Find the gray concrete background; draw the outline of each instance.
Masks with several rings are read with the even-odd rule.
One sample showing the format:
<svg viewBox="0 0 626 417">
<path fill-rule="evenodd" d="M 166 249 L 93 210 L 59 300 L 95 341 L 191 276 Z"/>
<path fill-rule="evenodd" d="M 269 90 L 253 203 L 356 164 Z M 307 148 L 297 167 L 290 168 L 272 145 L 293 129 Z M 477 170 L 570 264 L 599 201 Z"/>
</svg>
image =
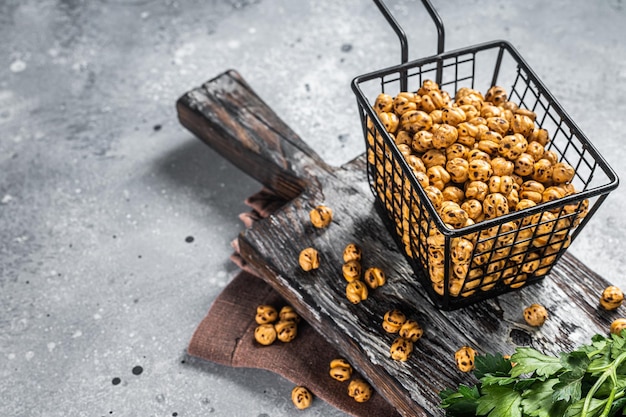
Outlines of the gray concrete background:
<svg viewBox="0 0 626 417">
<path fill-rule="evenodd" d="M 395 37 L 370 1 L 218 0 L 98 0 L 3 0 L 0 5 L 0 301 L 0 414 L 7 416 L 229 416 L 278 417 L 296 414 L 288 396 L 292 384 L 265 371 L 231 369 L 186 357 L 185 348 L 195 328 L 219 292 L 238 271 L 229 261 L 230 242 L 242 228 L 236 215 L 245 209 L 242 200 L 260 187 L 179 126 L 173 105 L 181 94 L 229 68 L 237 68 L 264 100 L 328 162 L 338 166 L 364 151 L 350 80 L 356 75 L 399 62 Z M 623 143 L 626 88 L 626 12 L 622 1 L 433 1 L 447 26 L 447 50 L 499 38 L 513 43 L 622 178 L 626 178 L 626 148 Z M 612 194 L 570 250 L 586 264 L 615 283 L 626 287 L 624 249 L 626 193 L 622 187 Z M 435 52 L 433 26 L 415 1 L 389 0 L 390 5 L 411 36 L 412 58 Z M 319 401 L 301 416 L 339 416 L 343 415 Z M 132 373 L 135 366 L 143 367 L 140 376 Z"/>
</svg>

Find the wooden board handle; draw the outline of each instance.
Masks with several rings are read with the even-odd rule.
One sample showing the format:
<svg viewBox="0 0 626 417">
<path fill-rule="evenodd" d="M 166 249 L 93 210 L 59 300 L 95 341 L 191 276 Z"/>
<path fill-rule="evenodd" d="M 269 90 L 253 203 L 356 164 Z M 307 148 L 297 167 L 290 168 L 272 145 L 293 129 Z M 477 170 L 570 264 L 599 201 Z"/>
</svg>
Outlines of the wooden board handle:
<svg viewBox="0 0 626 417">
<path fill-rule="evenodd" d="M 307 187 L 311 180 L 311 169 L 329 169 L 317 154 L 273 112 L 270 108 L 251 88 L 235 70 L 229 70 L 182 96 L 177 102 L 177 112 L 181 124 L 239 168 L 286 200 L 291 200 L 300 194 Z"/>
</svg>

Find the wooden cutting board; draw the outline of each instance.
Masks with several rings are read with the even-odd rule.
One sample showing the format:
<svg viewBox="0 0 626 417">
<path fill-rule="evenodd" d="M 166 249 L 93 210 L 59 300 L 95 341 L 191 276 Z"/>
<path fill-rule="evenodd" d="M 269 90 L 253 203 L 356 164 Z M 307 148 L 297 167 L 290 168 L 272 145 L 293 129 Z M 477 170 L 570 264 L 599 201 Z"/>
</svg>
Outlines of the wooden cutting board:
<svg viewBox="0 0 626 417">
<path fill-rule="evenodd" d="M 287 203 L 273 215 L 255 224 L 239 236 L 241 254 L 257 273 L 272 286 L 324 337 L 344 355 L 403 416 L 435 416 L 444 414 L 438 407 L 440 390 L 474 382 L 472 374 L 463 374 L 455 367 L 454 352 L 463 345 L 469 345 L 481 353 L 513 353 L 516 346 L 532 346 L 548 354 L 570 349 L 589 340 L 594 333 L 606 334 L 610 324 L 622 311 L 607 312 L 598 308 L 599 295 L 609 283 L 566 253 L 548 276 L 541 282 L 460 310 L 445 312 L 438 310 L 431 304 L 374 208 L 374 199 L 367 183 L 364 156 L 359 157 L 338 168 L 329 166 L 261 100 L 238 73 L 229 71 L 182 95 L 176 104 L 180 122 L 199 138 L 241 169 L 285 199 Z M 363 248 L 363 268 L 379 266 L 387 273 L 387 284 L 370 292 L 368 299 L 356 305 L 345 299 L 346 282 L 341 273 L 343 248 L 352 241 Z M 388 351 L 395 337 L 382 330 L 381 323 L 385 312 L 394 308 L 417 320 L 425 330 L 408 362 L 398 362 L 391 359 Z M 544 326 L 538 329 L 527 326 L 522 317 L 523 308 L 533 303 L 542 303 L 551 316 Z M 316 229 L 310 224 L 309 211 L 319 203 L 334 209 L 334 220 L 327 229 Z M 306 247 L 316 247 L 321 257 L 320 269 L 305 273 L 298 265 L 299 252 Z"/>
</svg>

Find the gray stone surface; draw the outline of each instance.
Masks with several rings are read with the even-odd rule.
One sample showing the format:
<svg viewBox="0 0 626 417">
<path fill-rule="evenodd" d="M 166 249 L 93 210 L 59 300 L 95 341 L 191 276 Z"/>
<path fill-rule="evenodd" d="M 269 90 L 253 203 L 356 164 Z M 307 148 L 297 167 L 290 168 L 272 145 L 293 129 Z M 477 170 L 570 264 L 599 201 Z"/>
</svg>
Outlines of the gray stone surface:
<svg viewBox="0 0 626 417">
<path fill-rule="evenodd" d="M 7 416 L 195 416 L 199 415 L 273 417 L 296 414 L 289 398 L 291 384 L 267 372 L 228 368 L 187 358 L 184 351 L 191 334 L 218 293 L 238 271 L 229 261 L 230 242 L 242 228 L 236 215 L 245 209 L 242 200 L 260 187 L 179 126 L 173 106 L 179 95 L 227 69 L 236 68 L 279 115 L 331 164 L 339 165 L 364 151 L 359 123 L 349 83 L 354 76 L 399 62 L 395 37 L 370 1 L 218 0 L 100 0 L 7 0 L 0 2 L 0 310 L 0 414 Z M 513 43 L 622 178 L 626 178 L 623 111 L 626 94 L 626 11 L 621 0 L 594 2 L 576 0 L 507 2 L 494 0 L 457 2 L 433 0 L 447 26 L 447 50 L 493 39 L 506 39 Z M 626 191 L 620 187 L 610 197 L 570 249 L 583 262 L 618 285 L 626 286 L 624 252 Z M 413 58 L 435 51 L 433 27 L 415 1 L 390 0 L 393 9 L 410 34 Z M 339 412 L 318 401 L 301 416 L 341 416 Z M 137 365 L 144 370 L 137 376 L 132 371 Z"/>
</svg>

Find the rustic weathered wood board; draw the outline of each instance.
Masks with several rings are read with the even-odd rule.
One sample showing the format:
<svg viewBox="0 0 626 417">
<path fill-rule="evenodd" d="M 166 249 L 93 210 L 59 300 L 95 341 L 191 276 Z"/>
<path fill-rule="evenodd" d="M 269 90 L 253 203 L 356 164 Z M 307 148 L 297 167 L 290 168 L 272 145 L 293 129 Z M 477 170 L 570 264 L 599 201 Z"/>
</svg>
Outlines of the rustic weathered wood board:
<svg viewBox="0 0 626 417">
<path fill-rule="evenodd" d="M 555 353 L 587 342 L 594 333 L 606 333 L 609 325 L 618 313 L 602 311 L 597 307 L 599 294 L 609 283 L 566 253 L 547 278 L 542 282 L 457 311 L 443 312 L 433 307 L 414 278 L 411 270 L 374 208 L 374 199 L 368 187 L 363 156 L 337 168 L 328 166 L 270 110 L 235 71 L 229 71 L 184 95 L 176 104 L 181 123 L 201 139 L 243 170 L 276 192 L 289 202 L 277 212 L 241 234 L 239 241 L 242 256 L 260 275 L 291 303 L 312 326 L 350 360 L 381 394 L 405 416 L 423 416 L 440 415 L 438 391 L 462 382 L 472 382 L 472 376 L 457 371 L 454 361 L 454 351 L 463 345 L 469 345 L 483 353 L 492 352 L 513 353 L 515 346 L 530 345 L 546 353 Z M 369 298 L 356 306 L 347 301 L 345 294 L 346 283 L 341 272 L 343 247 L 350 242 L 361 244 L 364 254 L 363 267 L 378 266 L 384 269 L 388 277 L 387 285 L 370 292 Z M 396 362 L 389 358 L 389 348 L 394 338 L 380 327 L 384 313 L 393 308 L 400 309 L 425 327 L 424 337 L 415 344 L 415 350 L 408 362 Z M 543 303 L 550 312 L 550 318 L 540 330 L 527 326 L 522 317 L 522 309 L 533 302 Z M 322 203 L 332 208 L 335 214 L 332 226 L 321 230 L 311 227 L 308 214 L 312 208 Z M 307 246 L 318 248 L 322 263 L 318 270 L 304 273 L 298 265 L 298 253 Z"/>
</svg>

